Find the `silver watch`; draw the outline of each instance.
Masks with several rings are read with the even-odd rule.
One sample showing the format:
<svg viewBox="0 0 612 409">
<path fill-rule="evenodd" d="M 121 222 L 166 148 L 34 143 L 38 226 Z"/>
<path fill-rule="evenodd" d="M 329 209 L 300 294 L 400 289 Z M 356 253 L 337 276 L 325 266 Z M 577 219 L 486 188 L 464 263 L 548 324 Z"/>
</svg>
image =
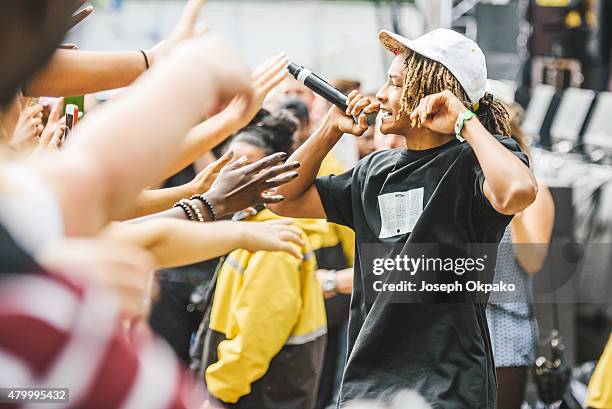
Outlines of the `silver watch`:
<svg viewBox="0 0 612 409">
<path fill-rule="evenodd" d="M 328 277 L 323 283 L 322 287 L 325 292 L 334 293 L 336 293 L 336 270 L 330 270 L 328 273 Z"/>
</svg>

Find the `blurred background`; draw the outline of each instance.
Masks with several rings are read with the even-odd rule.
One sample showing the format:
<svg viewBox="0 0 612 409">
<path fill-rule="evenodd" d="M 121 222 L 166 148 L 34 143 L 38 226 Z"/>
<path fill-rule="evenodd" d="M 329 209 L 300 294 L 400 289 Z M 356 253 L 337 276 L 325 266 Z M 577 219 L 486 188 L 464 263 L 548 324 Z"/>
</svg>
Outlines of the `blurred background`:
<svg viewBox="0 0 612 409">
<path fill-rule="evenodd" d="M 346 79 L 360 81 L 362 92 L 373 93 L 382 85 L 391 56 L 378 45 L 377 34 L 380 29 L 389 29 L 412 39 L 436 27 L 452 28 L 477 41 L 486 54 L 489 77 L 497 81 L 490 86 L 494 94 L 513 106 L 518 122 L 532 144 L 532 162 L 539 178 L 551 187 L 557 205 L 553 243 L 576 262 L 565 275 L 553 265 L 550 274 L 568 277 L 558 283 L 555 298 L 543 291 L 536 295 L 536 310 L 543 342 L 554 328 L 562 334 L 567 359 L 576 368 L 599 357 L 610 332 L 612 317 L 612 123 L 612 89 L 610 57 L 612 38 L 612 0 L 487 0 L 341 1 L 208 1 L 203 19 L 210 29 L 222 33 L 230 39 L 252 67 L 279 51 L 286 51 L 293 61 L 306 66 L 330 80 Z M 183 5 L 183 1 L 97 0 L 95 14 L 71 32 L 69 40 L 85 50 L 130 50 L 148 47 L 164 38 L 177 20 Z M 555 322 L 553 305 L 558 306 L 559 322 Z"/>
</svg>

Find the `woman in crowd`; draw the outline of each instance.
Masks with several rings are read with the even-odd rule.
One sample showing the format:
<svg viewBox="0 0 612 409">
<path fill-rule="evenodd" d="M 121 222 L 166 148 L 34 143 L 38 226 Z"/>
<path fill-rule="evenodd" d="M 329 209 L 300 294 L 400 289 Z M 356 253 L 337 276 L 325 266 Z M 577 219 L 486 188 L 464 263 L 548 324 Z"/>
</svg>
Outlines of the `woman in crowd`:
<svg viewBox="0 0 612 409">
<path fill-rule="evenodd" d="M 499 409 L 520 409 L 524 400 L 528 369 L 532 366 L 536 356 L 538 341 L 538 329 L 532 303 L 532 275 L 538 272 L 544 263 L 551 238 L 555 215 L 553 198 L 547 186 L 538 181 L 538 191 L 535 201 L 528 207 L 515 215 L 505 231 L 500 243 L 494 278 L 494 282 L 514 283 L 517 290 L 512 293 L 493 293 L 486 310 L 497 375 L 497 396 Z M 513 91 L 502 83 L 492 81 L 488 81 L 487 88 L 496 94 L 506 107 L 510 115 L 511 135 L 518 143 L 522 151 L 529 155 L 530 151 L 527 139 L 520 126 L 520 107 L 513 101 Z"/>
<path fill-rule="evenodd" d="M 486 298 L 466 291 L 447 294 L 425 291 L 396 295 L 389 291 L 376 291 L 377 276 L 371 275 L 371 254 L 377 245 L 391 251 L 384 254 L 390 259 L 401 253 L 410 257 L 457 260 L 474 254 L 465 249 L 469 243 L 490 243 L 495 249 L 513 215 L 525 209 L 536 198 L 537 186 L 526 157 L 511 137 L 507 112 L 490 94 L 485 94 L 486 66 L 484 55 L 475 42 L 451 30 L 438 29 L 412 41 L 384 30 L 379 36 L 383 46 L 396 55 L 388 71 L 388 78 L 374 102 L 354 91 L 350 94 L 346 113 L 332 107 L 322 127 L 290 157 L 302 163 L 299 178 L 276 191 L 286 197 L 283 202 L 268 207 L 276 213 L 293 217 L 321 217 L 354 228 L 356 235 L 355 276 L 349 326 L 349 352 L 340 395 L 340 407 L 357 398 L 384 398 L 398 389 L 411 388 L 421 393 L 432 407 L 450 409 L 495 407 L 495 372 L 485 315 Z M 360 161 L 355 168 L 343 174 L 316 178 L 321 161 L 344 132 L 362 135 L 367 128 L 365 114 L 380 111 L 382 116 L 381 132 L 404 135 L 406 149 L 377 152 Z M 424 284 L 477 279 L 492 282 L 492 270 L 489 264 L 481 273 L 461 275 L 435 268 L 410 275 L 396 270 L 382 277 L 388 284 L 409 280 L 419 289 Z M 360 115 L 357 124 L 351 116 Z M 426 255 L 422 244 L 428 244 Z M 495 260 L 494 252 L 487 257 Z"/>
<path fill-rule="evenodd" d="M 316 408 L 321 409 L 336 406 L 347 351 L 346 336 L 350 298 L 352 288 L 354 253 L 354 233 L 347 227 L 331 223 L 326 223 L 327 227 L 324 231 L 309 235 L 317 261 L 317 278 L 324 293 L 328 329 L 324 363 L 321 376 Z M 308 123 L 309 114 L 307 106 L 301 101 L 297 99 L 291 99 L 280 105 L 296 115 L 300 121 L 300 125 L 294 137 L 294 149 L 304 143 L 311 134 L 305 132 L 302 124 Z M 319 170 L 319 176 L 343 173 L 345 170 L 331 151 L 323 161 Z"/>
<path fill-rule="evenodd" d="M 296 246 L 303 259 L 298 260 L 283 253 L 263 251 L 255 253 L 246 249 L 239 249 L 229 254 L 223 261 L 218 271 L 212 295 L 207 297 L 203 322 L 199 332 L 195 350 L 195 368 L 203 377 L 212 401 L 221 407 L 250 408 L 290 408 L 310 409 L 314 408 L 324 353 L 326 326 L 325 312 L 322 294 L 315 273 L 316 261 L 308 238 L 310 234 L 326 231 L 326 222 L 313 220 L 295 220 L 295 224 L 302 232 L 303 246 Z M 294 116 L 287 111 L 271 114 L 264 112 L 232 138 L 229 149 L 249 163 L 275 152 L 291 153 L 294 134 L 298 125 Z M 267 209 L 260 210 L 255 216 L 248 216 L 244 212 L 236 216 L 245 223 L 279 219 Z"/>
</svg>

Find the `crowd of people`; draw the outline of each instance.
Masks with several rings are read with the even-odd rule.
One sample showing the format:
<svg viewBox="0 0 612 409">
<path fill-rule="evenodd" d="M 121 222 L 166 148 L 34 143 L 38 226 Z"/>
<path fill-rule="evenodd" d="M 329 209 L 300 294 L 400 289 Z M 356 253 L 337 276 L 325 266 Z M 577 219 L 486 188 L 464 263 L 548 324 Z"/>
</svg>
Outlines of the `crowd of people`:
<svg viewBox="0 0 612 409">
<path fill-rule="evenodd" d="M 77 0 L 25 0 L 1 5 L 0 22 L 0 234 L 0 389 L 68 388 L 68 400 L 57 407 L 84 408 L 281 408 L 285 409 L 370 408 L 521 408 L 525 395 L 526 375 L 536 355 L 538 329 L 529 300 L 532 278 L 544 261 L 554 222 L 554 204 L 549 191 L 530 171 L 529 147 L 519 128 L 518 110 L 510 97 L 498 99 L 499 89 L 487 81 L 485 57 L 475 43 L 452 30 L 438 29 L 412 41 L 385 30 L 378 35 L 381 43 L 394 57 L 383 86 L 373 95 L 362 90 L 359 81 L 339 78 L 333 84 L 348 96 L 344 113 L 287 74 L 288 55 L 275 54 L 251 72 L 226 40 L 197 25 L 204 0 L 189 0 L 172 34 L 152 48 L 127 52 L 87 52 L 62 42 L 67 32 L 94 10 Z M 372 293 L 371 254 L 464 258 L 467 244 L 494 244 L 490 266 L 476 276 L 445 275 L 439 270 L 413 275 L 416 283 L 443 283 L 457 279 L 504 280 L 519 284 L 521 296 L 511 302 L 481 300 L 467 292 L 406 294 Z M 599 409 L 611 406 L 610 346 L 593 378 L 589 406 Z M 77 126 L 66 122 L 66 105 L 76 94 L 84 97 Z M 396 271 L 385 278 L 388 285 L 406 278 Z M 521 251 L 512 248 L 511 243 L 541 244 Z M 24 407 L 32 400 L 9 401 L 9 407 Z M 368 125 L 366 116 L 378 112 L 376 124 Z"/>
</svg>

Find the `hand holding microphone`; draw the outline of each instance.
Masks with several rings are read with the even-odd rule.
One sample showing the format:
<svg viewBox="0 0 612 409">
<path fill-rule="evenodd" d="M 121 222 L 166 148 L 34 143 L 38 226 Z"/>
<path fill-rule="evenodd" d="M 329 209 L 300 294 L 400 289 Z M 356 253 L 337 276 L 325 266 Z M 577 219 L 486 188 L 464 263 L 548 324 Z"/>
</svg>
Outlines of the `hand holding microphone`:
<svg viewBox="0 0 612 409">
<path fill-rule="evenodd" d="M 350 133 L 357 136 L 361 135 L 367 130 L 368 126 L 374 124 L 380 107 L 379 102 L 372 102 L 368 97 L 362 96 L 357 90 L 353 91 L 347 96 L 320 77 L 309 70 L 294 63 L 290 63 L 287 68 L 289 72 L 300 82 L 337 107 L 330 110 L 330 117 L 337 116 L 336 121 L 339 130 L 345 133 Z M 344 111 L 345 115 L 340 115 L 340 111 Z M 352 118 L 345 116 L 350 115 Z"/>
</svg>

